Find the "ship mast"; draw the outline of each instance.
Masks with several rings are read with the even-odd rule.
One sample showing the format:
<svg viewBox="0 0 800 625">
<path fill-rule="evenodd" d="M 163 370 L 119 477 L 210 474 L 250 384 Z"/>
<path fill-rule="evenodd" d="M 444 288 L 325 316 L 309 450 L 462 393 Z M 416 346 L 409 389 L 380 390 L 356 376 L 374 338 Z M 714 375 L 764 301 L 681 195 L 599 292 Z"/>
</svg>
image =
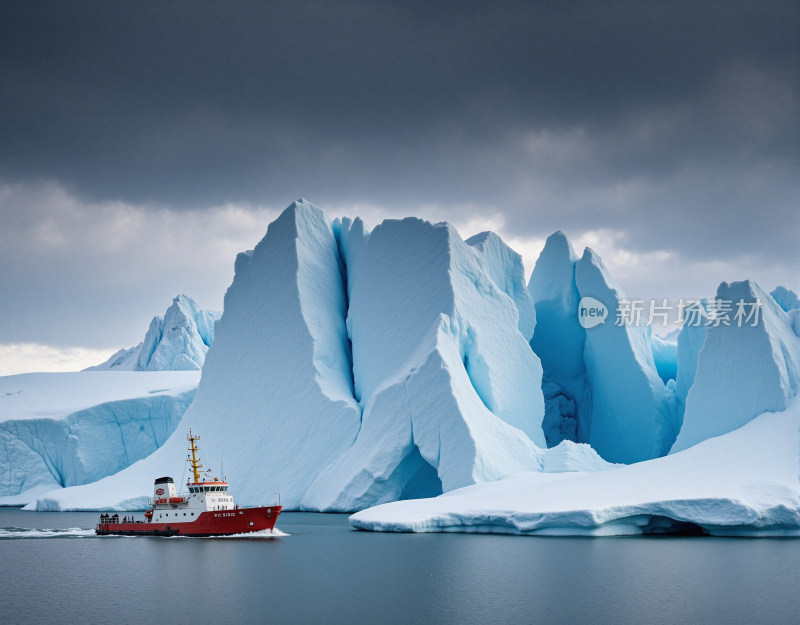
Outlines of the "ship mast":
<svg viewBox="0 0 800 625">
<path fill-rule="evenodd" d="M 191 461 L 190 462 L 194 478 L 194 483 L 200 482 L 200 475 L 198 469 L 204 466 L 198 461 L 196 453 L 201 449 L 195 445 L 195 441 L 198 441 L 200 437 L 192 435 L 191 428 L 187 439 L 190 443 L 189 451 L 191 452 L 191 457 L 186 459 Z"/>
</svg>

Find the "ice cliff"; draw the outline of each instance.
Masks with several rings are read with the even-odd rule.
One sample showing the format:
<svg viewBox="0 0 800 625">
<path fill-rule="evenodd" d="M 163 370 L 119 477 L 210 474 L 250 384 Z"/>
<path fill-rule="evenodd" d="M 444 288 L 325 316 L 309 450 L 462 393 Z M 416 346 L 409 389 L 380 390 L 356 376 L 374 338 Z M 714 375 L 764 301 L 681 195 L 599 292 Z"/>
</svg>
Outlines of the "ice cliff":
<svg viewBox="0 0 800 625">
<path fill-rule="evenodd" d="M 184 295 L 177 295 L 163 316 L 154 316 L 142 343 L 132 348 L 119 350 L 105 362 L 86 370 L 143 371 L 163 371 L 196 370 L 202 369 L 206 354 L 214 338 L 214 325 L 221 313 L 201 309 L 193 299 Z"/>
<path fill-rule="evenodd" d="M 784 410 L 800 388 L 800 343 L 792 328 L 791 319 L 772 297 L 751 281 L 720 284 L 715 302 L 730 305 L 726 322 L 721 321 L 708 327 L 705 340 L 698 354 L 695 379 L 687 394 L 682 428 L 672 448 L 672 453 L 685 449 L 709 438 L 730 432 L 744 425 L 762 412 Z"/>
</svg>

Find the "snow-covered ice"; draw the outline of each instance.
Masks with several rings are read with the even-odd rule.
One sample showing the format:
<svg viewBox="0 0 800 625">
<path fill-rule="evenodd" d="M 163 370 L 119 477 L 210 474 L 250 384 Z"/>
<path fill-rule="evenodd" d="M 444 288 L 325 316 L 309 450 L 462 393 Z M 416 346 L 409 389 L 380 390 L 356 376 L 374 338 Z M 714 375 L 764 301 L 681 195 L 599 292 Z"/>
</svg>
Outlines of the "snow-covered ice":
<svg viewBox="0 0 800 625">
<path fill-rule="evenodd" d="M 766 412 L 736 431 L 703 442 L 685 451 L 653 460 L 591 473 L 543 473 L 521 472 L 496 482 L 473 485 L 430 499 L 394 502 L 357 512 L 349 520 L 354 528 L 379 531 L 450 532 L 487 532 L 544 535 L 616 535 L 667 532 L 697 528 L 712 535 L 800 535 L 800 484 L 798 480 L 798 460 L 800 456 L 800 400 L 795 399 L 788 410 L 776 413 Z"/>
</svg>

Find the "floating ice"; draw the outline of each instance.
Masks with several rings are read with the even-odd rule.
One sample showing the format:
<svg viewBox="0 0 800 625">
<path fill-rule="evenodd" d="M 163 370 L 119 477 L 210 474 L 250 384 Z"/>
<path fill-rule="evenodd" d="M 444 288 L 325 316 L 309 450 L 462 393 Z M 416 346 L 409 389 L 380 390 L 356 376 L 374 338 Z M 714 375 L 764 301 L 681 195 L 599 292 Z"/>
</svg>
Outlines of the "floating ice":
<svg viewBox="0 0 800 625">
<path fill-rule="evenodd" d="M 715 535 L 777 536 L 800 535 L 800 493 L 797 470 L 800 453 L 800 401 L 795 400 L 785 412 L 762 414 L 738 430 L 704 442 L 679 453 L 641 463 L 590 473 L 519 473 L 496 482 L 472 485 L 435 498 L 390 503 L 361 511 L 349 518 L 353 528 L 380 531 L 445 532 L 486 532 L 543 535 L 613 535 L 697 531 Z"/>
</svg>

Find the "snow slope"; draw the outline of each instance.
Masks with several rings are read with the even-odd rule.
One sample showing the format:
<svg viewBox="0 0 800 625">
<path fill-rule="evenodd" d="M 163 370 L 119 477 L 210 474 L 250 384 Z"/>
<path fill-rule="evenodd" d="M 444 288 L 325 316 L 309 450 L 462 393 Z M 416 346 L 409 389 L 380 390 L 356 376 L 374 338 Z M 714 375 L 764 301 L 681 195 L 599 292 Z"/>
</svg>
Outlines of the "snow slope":
<svg viewBox="0 0 800 625">
<path fill-rule="evenodd" d="M 20 494 L 34 488 L 68 486 L 87 483 L 116 472 L 153 452 L 170 436 L 193 398 L 199 379 L 199 372 L 168 372 L 148 373 L 126 372 L 81 372 L 77 373 L 33 373 L 0 378 L 0 505 L 16 502 L 3 498 Z M 21 499 L 28 500 L 36 495 L 30 493 Z"/>
<path fill-rule="evenodd" d="M 113 370 L 118 371 L 169 371 L 202 369 L 206 353 L 213 340 L 214 334 L 214 324 L 220 316 L 219 312 L 202 310 L 194 300 L 184 295 L 178 295 L 163 316 L 155 316 L 152 320 L 143 342 L 132 348 L 119 350 L 104 363 L 87 369 L 87 371 Z"/>
<path fill-rule="evenodd" d="M 352 527 L 363 530 L 430 532 L 444 531 L 558 535 L 610 535 L 652 533 L 697 529 L 716 535 L 800 535 L 800 484 L 797 479 L 800 456 L 800 400 L 795 400 L 785 412 L 766 412 L 738 430 L 701 443 L 680 453 L 612 470 L 589 473 L 518 473 L 497 482 L 473 485 L 430 499 L 394 502 L 361 511 L 350 518 Z"/>
</svg>

